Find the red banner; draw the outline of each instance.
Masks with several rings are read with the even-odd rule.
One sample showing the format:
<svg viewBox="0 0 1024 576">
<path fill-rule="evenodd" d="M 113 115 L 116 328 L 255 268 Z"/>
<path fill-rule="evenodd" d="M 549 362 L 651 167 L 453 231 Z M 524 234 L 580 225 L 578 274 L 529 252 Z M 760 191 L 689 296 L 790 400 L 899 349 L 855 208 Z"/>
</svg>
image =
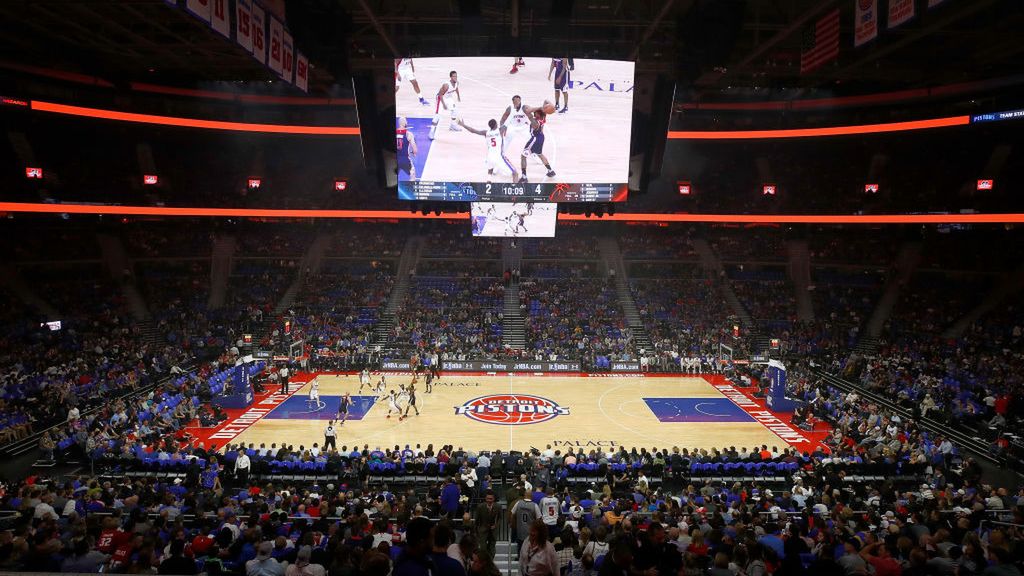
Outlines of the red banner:
<svg viewBox="0 0 1024 576">
<path fill-rule="evenodd" d="M 876 38 L 878 34 L 878 10 L 877 8 L 878 0 L 854 0 L 855 8 L 854 45 L 859 46 Z"/>
<path fill-rule="evenodd" d="M 210 24 L 213 29 L 225 37 L 230 38 L 231 36 L 230 18 L 228 12 L 228 0 L 208 0 L 210 3 Z"/>
<path fill-rule="evenodd" d="M 255 59 L 261 63 L 266 63 L 266 35 L 265 12 L 262 6 L 254 2 L 252 6 L 252 52 Z"/>
<path fill-rule="evenodd" d="M 309 66 L 308 59 L 300 52 L 296 52 L 295 81 L 295 86 L 304 92 L 308 92 L 308 80 Z"/>
<path fill-rule="evenodd" d="M 894 28 L 913 18 L 915 14 L 915 0 L 890 0 L 889 5 L 888 22 L 887 27 L 890 29 Z"/>
<path fill-rule="evenodd" d="M 239 45 L 248 52 L 252 53 L 253 49 L 252 36 L 252 5 L 250 0 L 237 0 L 236 7 L 236 40 Z"/>
<path fill-rule="evenodd" d="M 282 68 L 281 75 L 283 79 L 289 83 L 294 84 L 294 58 L 293 39 L 291 33 L 284 29 L 282 36 Z"/>
<path fill-rule="evenodd" d="M 209 23 L 211 15 L 210 12 L 210 0 L 187 0 L 186 5 L 187 10 L 205 22 Z"/>
<path fill-rule="evenodd" d="M 270 30 L 268 46 L 269 47 L 267 64 L 271 70 L 280 75 L 282 74 L 283 32 L 283 25 L 276 17 L 270 16 L 269 30 Z"/>
</svg>

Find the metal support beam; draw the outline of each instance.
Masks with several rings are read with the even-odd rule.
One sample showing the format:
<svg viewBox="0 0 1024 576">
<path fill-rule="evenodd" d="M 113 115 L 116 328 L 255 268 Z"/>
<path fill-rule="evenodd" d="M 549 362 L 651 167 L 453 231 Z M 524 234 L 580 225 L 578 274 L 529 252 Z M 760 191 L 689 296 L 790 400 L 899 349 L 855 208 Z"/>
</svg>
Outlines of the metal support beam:
<svg viewBox="0 0 1024 576">
<path fill-rule="evenodd" d="M 637 58 L 643 45 L 648 41 L 662 20 L 670 11 L 674 4 L 674 0 L 666 0 L 662 8 L 643 33 L 637 45 L 631 54 L 629 59 L 635 61 Z M 688 3 L 692 5 L 692 0 Z"/>
<path fill-rule="evenodd" d="M 394 58 L 400 58 L 400 54 L 387 32 L 380 23 L 368 4 L 366 0 L 359 0 L 359 3 L 363 10 L 367 15 L 374 27 L 385 43 Z"/>
</svg>

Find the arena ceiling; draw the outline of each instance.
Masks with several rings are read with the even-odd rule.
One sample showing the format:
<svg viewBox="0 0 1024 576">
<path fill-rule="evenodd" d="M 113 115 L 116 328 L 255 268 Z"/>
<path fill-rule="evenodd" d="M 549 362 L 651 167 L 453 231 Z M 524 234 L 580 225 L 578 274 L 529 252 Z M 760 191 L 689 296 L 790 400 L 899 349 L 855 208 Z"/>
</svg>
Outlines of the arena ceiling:
<svg viewBox="0 0 1024 576">
<path fill-rule="evenodd" d="M 639 70 L 673 75 L 680 83 L 679 99 L 755 99 L 824 91 L 837 94 L 881 92 L 1021 74 L 1019 58 L 1024 49 L 1024 4 L 1018 0 L 946 0 L 925 13 L 860 48 L 852 47 L 853 0 L 340 0 L 286 0 L 283 8 L 299 49 L 311 56 L 311 93 L 347 90 L 352 72 L 390 67 L 393 55 L 557 54 L 609 58 L 637 58 Z M 272 74 L 241 50 L 180 9 L 173 9 L 163 0 L 7 0 L 0 3 L 0 31 L 4 63 L 52 68 L 100 77 L 116 85 L 133 81 L 189 86 L 216 81 L 247 82 L 272 80 Z M 837 6 L 841 12 L 841 45 L 838 60 L 810 74 L 800 74 L 800 51 L 807 26 Z"/>
</svg>

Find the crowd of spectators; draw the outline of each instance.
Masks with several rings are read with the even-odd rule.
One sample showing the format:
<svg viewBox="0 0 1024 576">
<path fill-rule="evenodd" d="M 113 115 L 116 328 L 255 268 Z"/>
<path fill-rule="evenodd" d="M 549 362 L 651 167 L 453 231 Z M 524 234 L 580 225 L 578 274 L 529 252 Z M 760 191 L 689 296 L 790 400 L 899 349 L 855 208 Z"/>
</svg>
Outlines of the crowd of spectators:
<svg viewBox="0 0 1024 576">
<path fill-rule="evenodd" d="M 587 359 L 599 356 L 623 360 L 635 358 L 636 352 L 632 344 L 632 336 L 624 321 L 614 285 L 611 279 L 571 277 L 545 278 L 529 277 L 529 269 L 520 283 L 520 308 L 525 320 L 528 353 L 539 359 L 552 360 Z"/>
<path fill-rule="evenodd" d="M 503 351 L 502 327 L 505 284 L 497 277 L 457 278 L 430 276 L 416 276 L 413 281 L 406 300 L 397 313 L 390 341 L 416 350 L 442 353 L 453 359 L 491 358 Z"/>
</svg>

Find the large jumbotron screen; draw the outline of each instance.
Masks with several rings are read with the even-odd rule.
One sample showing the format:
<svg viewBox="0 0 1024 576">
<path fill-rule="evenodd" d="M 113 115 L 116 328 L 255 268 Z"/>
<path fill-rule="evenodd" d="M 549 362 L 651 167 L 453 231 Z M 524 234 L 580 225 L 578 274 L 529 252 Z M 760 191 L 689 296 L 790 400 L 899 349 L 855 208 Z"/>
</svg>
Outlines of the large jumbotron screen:
<svg viewBox="0 0 1024 576">
<path fill-rule="evenodd" d="M 409 200 L 572 202 L 592 201 L 599 202 L 626 200 L 631 133 L 634 62 L 587 59 L 551 58 L 454 57 L 450 58 L 411 58 L 395 60 L 396 134 L 399 198 Z"/>
</svg>

